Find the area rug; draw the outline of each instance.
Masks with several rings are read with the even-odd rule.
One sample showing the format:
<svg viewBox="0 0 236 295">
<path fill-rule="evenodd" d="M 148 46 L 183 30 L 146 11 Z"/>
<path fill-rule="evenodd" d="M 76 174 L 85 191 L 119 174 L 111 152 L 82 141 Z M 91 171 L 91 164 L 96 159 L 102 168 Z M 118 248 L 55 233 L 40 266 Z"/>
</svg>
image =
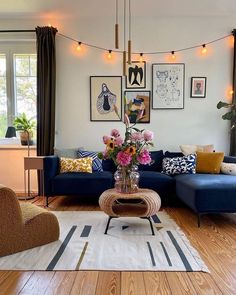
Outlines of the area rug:
<svg viewBox="0 0 236 295">
<path fill-rule="evenodd" d="M 108 217 L 103 212 L 91 211 L 58 211 L 53 213 L 58 217 L 61 232 L 60 236 L 60 240 L 49 244 L 15 254 L 0 258 L 0 269 L 3 270 L 105 270 L 118 271 L 201 271 L 208 272 L 208 270 L 198 253 L 190 244 L 187 238 L 177 225 L 169 216 L 166 212 L 162 211 L 152 217 L 155 232 L 155 236 L 151 236 L 151 229 L 148 220 L 134 217 L 130 218 L 120 218 L 112 219 L 109 227 L 108 234 L 104 235 Z"/>
</svg>

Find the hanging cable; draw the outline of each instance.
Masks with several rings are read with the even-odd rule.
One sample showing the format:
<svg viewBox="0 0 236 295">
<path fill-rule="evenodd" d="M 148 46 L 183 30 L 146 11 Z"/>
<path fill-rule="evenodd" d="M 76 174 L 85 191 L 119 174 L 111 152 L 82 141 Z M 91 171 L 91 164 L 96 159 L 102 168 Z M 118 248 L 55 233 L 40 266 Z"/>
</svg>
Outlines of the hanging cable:
<svg viewBox="0 0 236 295">
<path fill-rule="evenodd" d="M 124 43 L 123 47 L 124 45 L 123 56 L 123 76 L 126 76 L 126 0 L 124 0 Z"/>
<path fill-rule="evenodd" d="M 131 53 L 132 55 L 131 50 L 132 52 L 131 46 L 132 48 L 131 41 L 131 0 L 129 0 L 128 5 L 129 3 L 129 33 L 128 48 L 128 64 L 131 64 Z"/>
</svg>

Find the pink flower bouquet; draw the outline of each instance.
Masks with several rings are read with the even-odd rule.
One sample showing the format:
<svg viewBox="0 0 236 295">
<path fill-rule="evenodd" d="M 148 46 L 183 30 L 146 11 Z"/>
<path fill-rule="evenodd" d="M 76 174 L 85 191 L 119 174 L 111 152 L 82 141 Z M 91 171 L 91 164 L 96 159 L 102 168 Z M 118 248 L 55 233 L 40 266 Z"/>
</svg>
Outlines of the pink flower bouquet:
<svg viewBox="0 0 236 295">
<path fill-rule="evenodd" d="M 149 146 L 153 146 L 153 132 L 148 130 L 140 130 L 134 127 L 135 124 L 130 125 L 129 118 L 125 113 L 125 123 L 126 127 L 124 139 L 120 134 L 120 132 L 116 129 L 112 129 L 110 136 L 103 136 L 103 141 L 106 146 L 104 153 L 99 153 L 99 157 L 102 159 L 112 159 L 116 165 L 124 167 L 141 164 L 145 165 L 153 163 L 151 157 L 149 150 Z"/>
</svg>

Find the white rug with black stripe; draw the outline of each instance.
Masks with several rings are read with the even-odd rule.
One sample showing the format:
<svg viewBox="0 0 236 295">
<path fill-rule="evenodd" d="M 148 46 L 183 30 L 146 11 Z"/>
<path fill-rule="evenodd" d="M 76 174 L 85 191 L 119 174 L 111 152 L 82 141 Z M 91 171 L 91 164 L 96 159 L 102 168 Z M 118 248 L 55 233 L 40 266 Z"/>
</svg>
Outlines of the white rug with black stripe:
<svg viewBox="0 0 236 295">
<path fill-rule="evenodd" d="M 152 217 L 155 234 L 155 237 L 151 233 L 151 229 L 148 220 L 133 217 L 131 218 L 118 218 L 112 219 L 109 227 L 108 234 L 104 235 L 105 230 L 108 218 L 103 212 L 91 211 L 56 211 L 55 214 L 59 221 L 61 234 L 60 235 L 60 240 L 49 244 L 15 254 L 0 258 L 0 269 L 3 270 L 108 270 L 119 271 L 201 271 L 208 272 L 208 269 L 198 253 L 190 244 L 187 238 L 174 221 L 163 211 Z"/>
</svg>

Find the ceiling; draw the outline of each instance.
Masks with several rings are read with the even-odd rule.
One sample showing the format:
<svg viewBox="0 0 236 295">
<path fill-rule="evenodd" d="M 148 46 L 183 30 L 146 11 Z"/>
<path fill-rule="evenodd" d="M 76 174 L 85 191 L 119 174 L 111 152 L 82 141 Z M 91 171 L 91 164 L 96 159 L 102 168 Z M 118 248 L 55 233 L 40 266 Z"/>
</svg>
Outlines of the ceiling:
<svg viewBox="0 0 236 295">
<path fill-rule="evenodd" d="M 46 18 L 49 16 L 54 16 L 58 18 L 108 17 L 113 16 L 115 9 L 115 0 L 36 0 L 0 0 L 0 18 Z M 131 0 L 132 10 L 133 17 L 150 17 L 161 16 L 166 17 L 177 16 L 181 17 L 192 16 L 231 16 L 236 15 L 236 0 L 171 0 L 167 1 L 159 0 Z M 119 0 L 120 9 L 123 9 L 123 0 Z M 95 3 L 97 7 L 94 10 Z"/>
</svg>

